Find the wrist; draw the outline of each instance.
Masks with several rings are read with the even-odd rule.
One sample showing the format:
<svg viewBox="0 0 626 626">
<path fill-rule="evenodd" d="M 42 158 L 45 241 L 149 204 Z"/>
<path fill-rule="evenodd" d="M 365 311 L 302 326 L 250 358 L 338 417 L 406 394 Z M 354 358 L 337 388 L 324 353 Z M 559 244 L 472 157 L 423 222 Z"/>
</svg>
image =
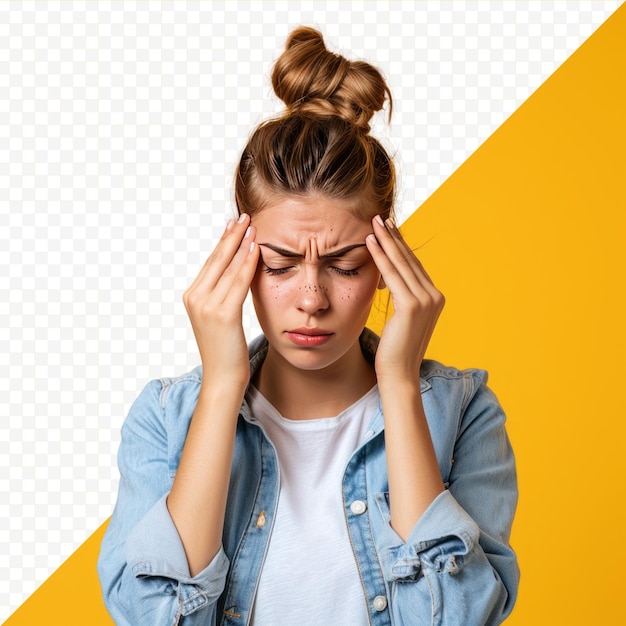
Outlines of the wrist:
<svg viewBox="0 0 626 626">
<path fill-rule="evenodd" d="M 405 394 L 420 393 L 420 378 L 418 372 L 404 373 L 400 374 L 395 372 L 388 372 L 382 376 L 377 375 L 377 382 L 380 393 L 397 394 Z"/>
<path fill-rule="evenodd" d="M 215 364 L 217 363 L 206 364 L 202 361 L 201 378 L 201 384 L 203 389 L 212 389 L 226 393 L 232 392 L 241 393 L 245 392 L 250 380 L 250 370 L 249 363 L 246 361 L 243 365 L 231 366 L 227 364 Z"/>
<path fill-rule="evenodd" d="M 244 380 L 236 381 L 232 376 L 226 379 L 202 375 L 198 401 L 217 406 L 223 405 L 227 406 L 240 405 L 247 389 L 248 380 Z"/>
</svg>

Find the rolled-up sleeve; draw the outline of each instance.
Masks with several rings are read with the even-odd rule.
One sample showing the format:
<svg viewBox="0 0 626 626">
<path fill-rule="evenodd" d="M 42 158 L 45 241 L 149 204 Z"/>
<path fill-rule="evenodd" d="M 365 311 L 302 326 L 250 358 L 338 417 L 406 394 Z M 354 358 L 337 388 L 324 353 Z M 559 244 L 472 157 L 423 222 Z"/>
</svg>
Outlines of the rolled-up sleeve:
<svg viewBox="0 0 626 626">
<path fill-rule="evenodd" d="M 132 406 L 122 429 L 122 440 L 118 455 L 120 482 L 116 506 L 103 540 L 98 563 L 98 570 L 106 606 L 118 626 L 169 625 L 193 626 L 197 624 L 207 625 L 215 622 L 215 605 L 224 588 L 229 562 L 222 549 L 202 572 L 191 578 L 182 543 L 166 506 L 166 500 L 172 481 L 168 458 L 168 437 L 161 400 L 162 381 L 153 381 L 143 391 Z"/>
<path fill-rule="evenodd" d="M 399 613 L 400 623 L 487 626 L 499 625 L 510 613 L 515 602 L 519 580 L 519 571 L 515 554 L 508 543 L 518 495 L 514 456 L 505 429 L 505 415 L 495 396 L 484 384 L 486 376 L 484 372 L 475 371 L 472 375 L 473 391 L 461 417 L 447 489 L 434 500 L 415 525 L 406 541 L 385 550 L 382 557 L 386 577 L 393 590 L 393 604 Z"/>
<path fill-rule="evenodd" d="M 417 579 L 423 567 L 429 567 L 438 571 L 456 574 L 462 566 L 464 557 L 473 550 L 478 542 L 480 530 L 476 524 L 458 504 L 447 489 L 438 496 L 424 513 L 404 543 L 386 550 L 383 555 L 384 565 L 389 581 L 404 581 Z"/>
</svg>

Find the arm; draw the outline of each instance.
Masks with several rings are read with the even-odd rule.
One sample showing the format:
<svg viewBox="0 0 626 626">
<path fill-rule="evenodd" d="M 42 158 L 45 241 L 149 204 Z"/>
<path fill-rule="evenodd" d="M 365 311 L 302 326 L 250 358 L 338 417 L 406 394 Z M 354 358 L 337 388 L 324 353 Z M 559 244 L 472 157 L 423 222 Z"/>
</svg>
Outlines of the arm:
<svg viewBox="0 0 626 626">
<path fill-rule="evenodd" d="M 142 392 L 134 403 L 122 428 L 122 439 L 118 454 L 118 462 L 121 476 L 116 506 L 102 543 L 98 563 L 98 571 L 106 606 L 118 626 L 136 626 L 147 622 L 169 626 L 186 615 L 185 625 L 214 623 L 214 606 L 223 589 L 228 567 L 227 557 L 221 552 L 205 570 L 194 577 L 190 575 L 183 546 L 165 505 L 165 497 L 171 486 L 171 440 L 184 437 L 191 409 L 180 402 L 168 408 L 180 415 L 175 433 L 172 423 L 168 427 L 165 407 L 159 402 L 165 389 L 161 381 L 152 381 Z M 198 381 L 186 381 L 177 384 L 186 390 L 180 397 L 195 397 Z"/>
<path fill-rule="evenodd" d="M 375 367 L 385 421 L 385 442 L 387 453 L 391 523 L 395 531 L 402 539 L 406 539 L 412 528 L 431 503 L 444 489 L 421 398 L 418 373 L 429 341 L 445 301 L 442 294 L 435 288 L 419 262 L 405 243 L 391 220 L 384 223 L 378 216 L 373 220 L 374 234 L 367 237 L 366 243 L 392 296 L 395 313 L 385 326 L 376 355 Z"/>
<path fill-rule="evenodd" d="M 162 389 L 151 383 L 136 401 L 124 425 L 119 456 L 121 479 L 116 508 L 103 543 L 98 565 L 106 604 L 118 624 L 154 623 L 168 625 L 187 615 L 185 625 L 214 623 L 214 604 L 222 593 L 229 563 L 221 546 L 221 540 L 238 413 L 249 376 L 248 354 L 241 322 L 242 305 L 258 261 L 258 250 L 254 243 L 254 228 L 247 229 L 249 217 L 244 214 L 236 224 L 230 222 L 223 237 L 194 282 L 185 293 L 184 300 L 201 354 L 203 370 L 199 394 L 192 409 L 182 400 L 179 406 L 161 406 Z M 187 425 L 193 412 L 173 484 L 170 474 L 169 460 L 172 442 L 166 422 L 170 414 L 180 418 L 177 422 Z"/>
<path fill-rule="evenodd" d="M 444 489 L 422 402 L 418 379 L 417 384 L 413 381 L 378 381 L 383 412 L 385 416 L 385 444 L 387 452 L 387 465 L 392 526 L 399 536 L 405 540 L 418 520 L 431 503 Z"/>
<path fill-rule="evenodd" d="M 448 478 L 448 489 L 439 495 L 422 515 L 404 542 L 399 542 L 388 550 L 384 557 L 384 568 L 396 600 L 394 608 L 401 623 L 421 624 L 421 616 L 437 616 L 438 623 L 448 626 L 494 626 L 501 623 L 510 613 L 516 601 L 519 573 L 515 555 L 508 542 L 517 500 L 517 489 L 514 457 L 505 429 L 505 416 L 493 393 L 484 385 L 486 376 L 483 372 L 464 373 L 463 383 L 468 392 L 466 402 L 456 404 L 456 415 L 436 414 L 435 419 L 450 419 L 451 434 L 458 432 L 453 452 L 454 458 Z"/>
<path fill-rule="evenodd" d="M 375 238 L 368 236 L 368 247 L 390 290 L 394 306 L 394 314 L 383 330 L 375 363 L 385 421 L 385 440 L 389 486 L 390 523 L 403 543 L 387 552 L 384 557 L 387 579 L 394 585 L 397 596 L 394 606 L 403 623 L 416 623 L 417 616 L 428 615 L 443 619 L 442 624 L 498 624 L 511 610 L 515 599 L 518 577 L 516 560 L 508 541 L 517 495 L 514 461 L 504 428 L 504 415 L 496 399 L 481 381 L 472 380 L 472 391 L 458 419 L 461 423 L 454 453 L 455 460 L 446 492 L 443 484 L 420 393 L 418 373 L 429 341 L 445 301 L 391 222 L 384 224 L 375 219 L 373 223 Z M 395 584 L 413 581 L 415 585 Z"/>
<path fill-rule="evenodd" d="M 254 228 L 249 226 L 250 217 L 243 214 L 236 224 L 229 222 L 224 236 L 196 279 L 185 293 L 183 299 L 190 318 L 202 360 L 203 372 L 201 389 L 172 489 L 167 499 L 167 506 L 185 549 L 190 572 L 193 576 L 206 567 L 220 550 L 238 413 L 249 378 L 248 353 L 242 326 L 242 307 L 257 265 L 259 252 L 254 242 Z"/>
</svg>

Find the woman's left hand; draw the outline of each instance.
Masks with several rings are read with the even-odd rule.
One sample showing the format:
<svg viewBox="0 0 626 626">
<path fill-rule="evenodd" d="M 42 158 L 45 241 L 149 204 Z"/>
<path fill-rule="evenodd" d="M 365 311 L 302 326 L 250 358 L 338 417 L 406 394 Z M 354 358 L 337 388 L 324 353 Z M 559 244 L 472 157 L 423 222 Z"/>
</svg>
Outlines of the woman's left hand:
<svg viewBox="0 0 626 626">
<path fill-rule="evenodd" d="M 384 224 L 379 215 L 372 220 L 374 234 L 366 237 L 366 245 L 390 292 L 395 312 L 385 325 L 376 355 L 375 366 L 378 379 L 397 380 L 415 380 L 437 321 L 445 303 L 444 295 L 436 288 L 420 262 L 403 239 L 399 231 L 389 218 Z"/>
</svg>

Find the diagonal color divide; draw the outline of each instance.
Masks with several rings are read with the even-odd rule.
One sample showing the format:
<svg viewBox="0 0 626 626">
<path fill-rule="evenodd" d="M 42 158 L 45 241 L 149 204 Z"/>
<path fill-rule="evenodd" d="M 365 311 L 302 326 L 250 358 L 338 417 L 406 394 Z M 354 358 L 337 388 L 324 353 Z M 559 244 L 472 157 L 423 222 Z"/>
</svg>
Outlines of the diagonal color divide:
<svg viewBox="0 0 626 626">
<path fill-rule="evenodd" d="M 578 625 L 622 623 L 624 613 L 615 600 L 623 594 L 621 542 L 613 542 L 608 553 L 598 544 L 602 526 L 614 527 L 616 485 L 623 485 L 621 442 L 626 434 L 623 404 L 617 397 L 625 349 L 623 288 L 626 266 L 626 5 L 622 5 L 463 165 L 404 223 L 403 232 L 448 301 L 430 346 L 429 356 L 463 367 L 478 366 L 491 371 L 490 382 L 509 415 L 508 429 L 517 456 L 521 497 L 512 542 L 519 554 L 522 577 L 518 604 L 507 624 Z M 597 574 L 589 571 L 594 559 L 603 561 Z"/>
<path fill-rule="evenodd" d="M 403 232 L 448 300 L 431 345 L 429 356 L 461 367 L 478 366 L 492 371 L 490 382 L 509 414 L 509 432 L 517 454 L 521 496 L 512 541 L 520 556 L 522 583 L 518 604 L 507 624 L 610 624 L 619 622 L 623 548 L 599 546 L 602 527 L 614 528 L 616 485 L 621 485 L 620 443 L 626 434 L 616 390 L 621 386 L 619 362 L 626 349 L 622 320 L 626 319 L 621 293 L 626 269 L 626 115 L 626 5 L 622 5 L 501 127 L 404 223 Z M 112 625 L 101 600 L 95 565 L 104 524 L 5 622 L 5 626 L 68 624 Z M 373 314 L 368 324 L 380 332 L 382 316 Z"/>
</svg>

